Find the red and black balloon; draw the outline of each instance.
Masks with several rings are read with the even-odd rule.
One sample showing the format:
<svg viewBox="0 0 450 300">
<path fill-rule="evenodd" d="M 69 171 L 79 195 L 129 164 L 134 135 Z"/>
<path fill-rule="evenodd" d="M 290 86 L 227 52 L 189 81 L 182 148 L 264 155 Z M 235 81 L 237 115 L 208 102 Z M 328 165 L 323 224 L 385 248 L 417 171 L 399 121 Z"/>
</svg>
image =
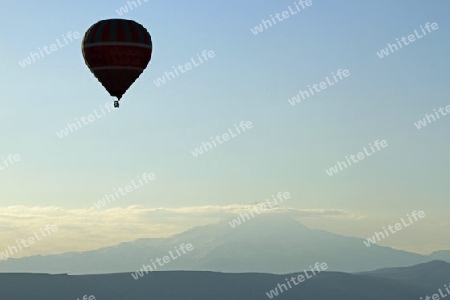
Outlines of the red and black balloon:
<svg viewBox="0 0 450 300">
<path fill-rule="evenodd" d="M 132 20 L 118 19 L 110 19 L 100 21 L 90 27 L 85 34 L 82 43 L 82 50 L 84 59 L 86 64 L 94 75 L 111 95 L 119 100 L 127 90 L 141 74 L 147 66 L 151 59 L 152 51 L 152 41 L 149 33 L 144 26 Z"/>
</svg>

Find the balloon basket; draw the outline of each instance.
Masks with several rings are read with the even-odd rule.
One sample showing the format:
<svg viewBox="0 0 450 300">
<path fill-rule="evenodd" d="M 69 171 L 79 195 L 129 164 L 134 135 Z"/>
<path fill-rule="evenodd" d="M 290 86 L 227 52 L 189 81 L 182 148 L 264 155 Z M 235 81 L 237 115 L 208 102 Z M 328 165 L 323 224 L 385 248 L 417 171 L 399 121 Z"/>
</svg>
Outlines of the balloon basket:
<svg viewBox="0 0 450 300">
<path fill-rule="evenodd" d="M 119 101 L 114 101 L 114 107 L 117 108 L 119 107 Z"/>
</svg>

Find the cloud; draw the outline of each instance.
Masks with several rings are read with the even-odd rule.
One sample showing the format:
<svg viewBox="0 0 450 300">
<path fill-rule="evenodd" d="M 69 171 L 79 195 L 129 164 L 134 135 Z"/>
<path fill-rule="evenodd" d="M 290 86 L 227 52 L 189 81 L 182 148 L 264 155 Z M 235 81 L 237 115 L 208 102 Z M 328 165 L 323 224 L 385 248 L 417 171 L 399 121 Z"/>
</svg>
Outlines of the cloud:
<svg viewBox="0 0 450 300">
<path fill-rule="evenodd" d="M 200 226 L 234 218 L 240 213 L 247 212 L 256 205 L 231 204 L 222 206 L 215 205 L 182 207 L 176 208 L 162 207 L 148 208 L 140 206 L 118 207 L 102 209 L 90 208 L 72 209 L 53 206 L 40 207 L 36 206 L 18 206 L 0 207 L 0 229 L 2 233 L 2 239 L 0 243 L 0 251 L 16 244 L 16 240 L 27 239 L 32 236 L 47 224 L 54 224 L 58 226 L 58 231 L 52 235 L 25 249 L 14 257 L 26 256 L 36 254 L 60 253 L 70 251 L 85 251 L 113 245 L 142 238 L 150 238 L 167 237 L 184 231 L 195 226 Z M 344 218 L 353 219 L 363 217 L 338 209 L 303 209 L 278 206 L 264 213 L 281 213 L 288 214 L 293 217 L 322 218 Z"/>
</svg>

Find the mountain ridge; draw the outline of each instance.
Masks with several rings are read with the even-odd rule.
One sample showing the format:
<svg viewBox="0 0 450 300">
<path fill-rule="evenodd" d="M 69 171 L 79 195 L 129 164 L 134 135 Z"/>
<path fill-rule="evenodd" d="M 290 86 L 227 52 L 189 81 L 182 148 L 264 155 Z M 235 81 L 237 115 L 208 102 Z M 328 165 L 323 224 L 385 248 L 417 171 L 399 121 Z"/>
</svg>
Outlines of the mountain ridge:
<svg viewBox="0 0 450 300">
<path fill-rule="evenodd" d="M 160 271 L 181 270 L 207 271 L 272 273 L 279 274 L 293 272 L 299 269 L 305 269 L 316 262 L 327 262 L 330 271 L 361 272 L 390 267 L 405 267 L 434 260 L 434 256 L 426 256 L 376 245 L 367 248 L 360 238 L 343 236 L 322 230 L 308 228 L 294 219 L 279 215 L 257 216 L 232 229 L 227 220 L 213 224 L 195 227 L 167 238 L 158 238 L 140 239 L 94 250 L 82 252 L 72 252 L 43 256 L 34 256 L 16 259 L 12 258 L 0 263 L 0 272 L 27 272 L 60 273 L 69 270 L 71 274 L 90 274 L 128 272 L 134 272 L 158 257 L 162 257 L 179 245 L 191 243 L 194 249 L 190 252 L 164 266 Z"/>
</svg>

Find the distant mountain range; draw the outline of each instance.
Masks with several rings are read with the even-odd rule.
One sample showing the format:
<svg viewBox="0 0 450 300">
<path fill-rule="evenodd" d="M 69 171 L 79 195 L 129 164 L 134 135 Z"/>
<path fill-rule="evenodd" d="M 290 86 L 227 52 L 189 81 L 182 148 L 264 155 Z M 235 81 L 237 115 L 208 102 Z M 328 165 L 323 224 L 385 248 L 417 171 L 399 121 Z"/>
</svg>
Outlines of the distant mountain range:
<svg viewBox="0 0 450 300">
<path fill-rule="evenodd" d="M 97 274 L 127 272 L 134 272 L 164 256 L 182 244 L 192 244 L 194 249 L 159 268 L 156 271 L 184 270 L 230 272 L 234 273 L 247 272 L 282 274 L 297 272 L 304 269 L 308 270 L 310 266 L 317 262 L 326 262 L 329 267 L 327 271 L 359 272 L 391 267 L 402 267 L 415 265 L 437 259 L 450 262 L 450 251 L 439 251 L 427 256 L 375 245 L 367 247 L 360 238 L 346 237 L 320 230 L 309 229 L 293 219 L 281 214 L 268 214 L 260 215 L 233 228 L 226 222 L 194 228 L 169 238 L 159 239 L 142 239 L 96 250 L 77 253 L 73 252 L 56 255 L 36 256 L 0 261 L 0 272 L 64 273 L 77 274 Z"/>
<path fill-rule="evenodd" d="M 278 296 L 268 292 L 275 289 L 281 283 L 285 283 L 285 279 L 297 276 L 300 272 L 282 275 L 250 273 L 233 274 L 209 272 L 177 271 L 159 272 L 152 272 L 138 280 L 134 280 L 129 273 L 115 274 L 69 276 L 65 275 L 23 274 L 0 274 L 0 291 L 1 299 L 10 300 L 43 300 L 82 299 L 83 295 L 94 295 L 96 300 L 136 300 L 146 299 L 169 300 L 233 300 L 288 299 L 292 300 L 305 299 L 326 300 L 330 299 L 339 300 L 404 300 L 419 299 L 436 294 L 440 288 L 446 294 L 443 286 L 450 283 L 450 264 L 442 261 L 433 261 L 428 263 L 402 268 L 393 268 L 355 274 L 336 272 L 322 272 L 311 278 L 281 293 L 278 290 Z"/>
</svg>

